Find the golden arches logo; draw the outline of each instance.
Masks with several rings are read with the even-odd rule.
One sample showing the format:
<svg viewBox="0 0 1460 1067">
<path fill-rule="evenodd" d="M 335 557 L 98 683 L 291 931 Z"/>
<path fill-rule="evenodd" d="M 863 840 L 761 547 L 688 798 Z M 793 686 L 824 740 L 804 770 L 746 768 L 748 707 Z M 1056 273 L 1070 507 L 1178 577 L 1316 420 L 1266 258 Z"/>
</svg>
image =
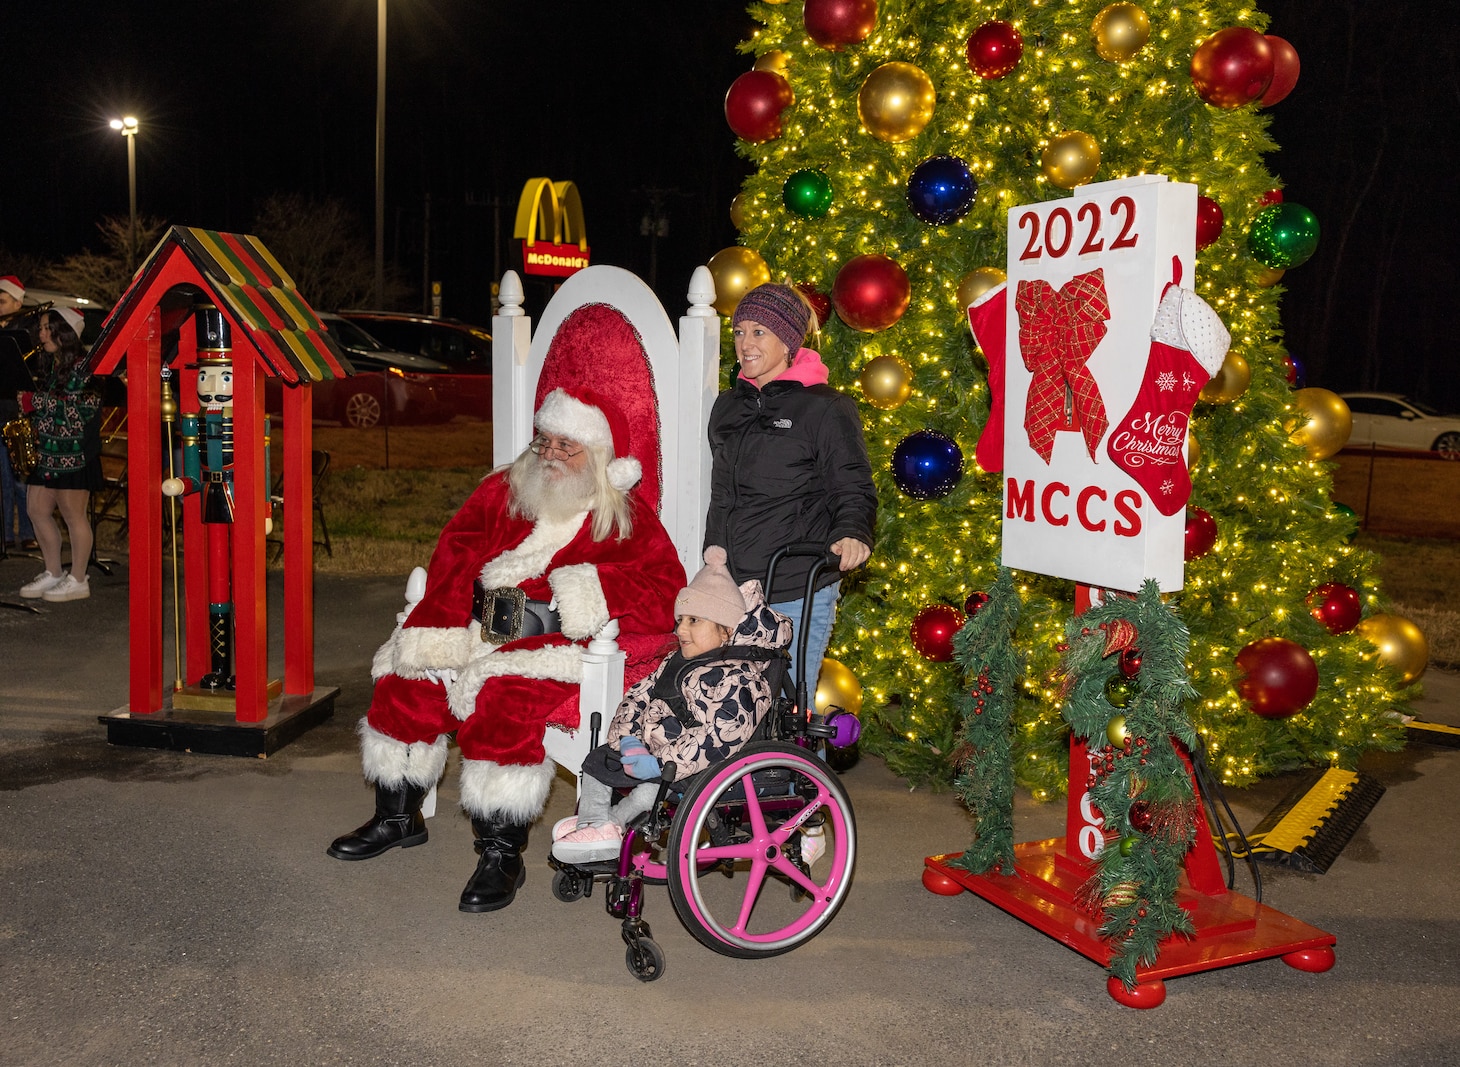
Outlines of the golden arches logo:
<svg viewBox="0 0 1460 1067">
<path fill-rule="evenodd" d="M 589 251 L 581 199 L 574 183 L 570 181 L 555 182 L 547 178 L 534 178 L 527 181 L 520 197 L 514 228 L 514 237 L 522 241 L 524 272 L 528 274 L 566 277 L 589 265 Z"/>
</svg>

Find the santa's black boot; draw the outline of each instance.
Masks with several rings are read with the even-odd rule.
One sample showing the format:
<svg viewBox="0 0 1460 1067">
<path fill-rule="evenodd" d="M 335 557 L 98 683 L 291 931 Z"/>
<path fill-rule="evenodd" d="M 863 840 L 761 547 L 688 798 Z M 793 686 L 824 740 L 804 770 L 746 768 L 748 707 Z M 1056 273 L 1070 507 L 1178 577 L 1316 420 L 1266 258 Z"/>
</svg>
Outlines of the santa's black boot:
<svg viewBox="0 0 1460 1067">
<path fill-rule="evenodd" d="M 527 843 L 529 828 L 528 823 L 513 823 L 501 815 L 488 818 L 472 817 L 472 823 L 476 838 L 474 846 L 480 857 L 476 870 L 461 894 L 459 907 L 461 911 L 475 913 L 498 910 L 511 904 L 517 890 L 525 881 L 525 867 L 520 853 Z"/>
<path fill-rule="evenodd" d="M 421 808 L 427 789 L 407 782 L 395 787 L 376 785 L 376 809 L 374 818 L 350 834 L 337 838 L 326 851 L 329 856 L 343 860 L 362 860 L 376 857 L 394 847 L 410 847 L 426 843 L 428 835 Z"/>
</svg>

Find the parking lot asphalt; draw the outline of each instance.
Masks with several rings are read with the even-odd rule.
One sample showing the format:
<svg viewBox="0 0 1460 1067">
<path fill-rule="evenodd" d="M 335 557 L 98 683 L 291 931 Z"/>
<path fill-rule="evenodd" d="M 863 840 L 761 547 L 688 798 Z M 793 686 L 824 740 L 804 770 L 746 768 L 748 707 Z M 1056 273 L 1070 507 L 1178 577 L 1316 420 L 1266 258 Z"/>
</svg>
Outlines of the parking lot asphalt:
<svg viewBox="0 0 1460 1067">
<path fill-rule="evenodd" d="M 456 898 L 475 864 L 469 823 L 457 810 L 453 755 L 427 845 L 352 864 L 326 858 L 325 845 L 369 816 L 373 796 L 361 779 L 353 726 L 369 704 L 369 660 L 400 608 L 404 579 L 317 579 L 318 684 L 341 688 L 333 718 L 264 760 L 109 746 L 98 719 L 127 701 L 127 569 L 93 574 L 91 599 L 0 613 L 0 1064 L 539 1064 L 655 1062 L 733 1064 L 821 1059 L 848 1064 L 1216 1064 L 1434 1065 L 1460 1062 L 1460 928 L 1456 916 L 1460 749 L 1418 743 L 1364 762 L 1387 791 L 1325 875 L 1264 865 L 1263 902 L 1337 936 L 1335 968 L 1313 975 L 1268 959 L 1169 980 L 1163 1006 L 1139 1012 L 1110 1000 L 1101 967 L 973 895 L 933 896 L 920 883 L 924 857 L 965 847 L 971 823 L 956 794 L 909 788 L 878 760 L 864 757 L 842 775 L 858 819 L 859 855 L 851 897 L 825 933 L 791 953 L 757 962 L 731 959 L 701 947 L 677 920 L 664 887 L 648 888 L 645 915 L 668 958 L 663 978 L 642 984 L 626 970 L 618 923 L 603 912 L 601 894 L 567 905 L 549 893 L 548 826 L 573 810 L 573 784 L 561 777 L 527 848 L 529 878 L 510 909 L 480 916 L 459 913 Z M 1460 677 L 1431 670 L 1415 712 L 1460 727 Z M 1022 792 L 1016 806 L 1016 841 L 1061 835 L 1063 806 L 1033 804 Z M 1292 786 L 1281 778 L 1228 796 L 1248 829 Z M 38 563 L 0 560 L 0 600 L 11 601 Z M 1251 881 L 1240 868 L 1235 889 L 1251 894 Z"/>
</svg>

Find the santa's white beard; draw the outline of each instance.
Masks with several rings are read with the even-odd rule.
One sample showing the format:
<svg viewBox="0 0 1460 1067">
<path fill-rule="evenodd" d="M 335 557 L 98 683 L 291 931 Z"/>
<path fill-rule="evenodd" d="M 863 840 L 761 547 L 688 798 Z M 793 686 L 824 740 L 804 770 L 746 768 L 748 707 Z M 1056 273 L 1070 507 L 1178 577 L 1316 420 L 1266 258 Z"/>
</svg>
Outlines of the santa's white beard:
<svg viewBox="0 0 1460 1067">
<path fill-rule="evenodd" d="M 590 466 L 574 473 L 563 461 L 546 459 L 530 453 L 514 465 L 511 475 L 513 509 L 530 520 L 564 521 L 589 510 L 595 493 L 594 474 Z"/>
</svg>

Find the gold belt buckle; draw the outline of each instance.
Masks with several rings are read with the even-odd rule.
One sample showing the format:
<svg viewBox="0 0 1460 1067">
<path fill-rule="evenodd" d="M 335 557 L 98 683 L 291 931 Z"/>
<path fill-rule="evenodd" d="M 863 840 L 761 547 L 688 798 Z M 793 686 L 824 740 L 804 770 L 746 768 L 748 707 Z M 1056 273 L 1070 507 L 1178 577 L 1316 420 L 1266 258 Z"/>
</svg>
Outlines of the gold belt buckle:
<svg viewBox="0 0 1460 1067">
<path fill-rule="evenodd" d="M 515 639 L 521 635 L 525 613 L 526 596 L 523 590 L 517 587 L 504 587 L 486 591 L 483 614 L 481 637 L 482 641 L 495 645 L 499 645 Z M 510 632 L 504 632 L 496 629 L 498 606 L 504 600 L 510 604 Z"/>
</svg>

